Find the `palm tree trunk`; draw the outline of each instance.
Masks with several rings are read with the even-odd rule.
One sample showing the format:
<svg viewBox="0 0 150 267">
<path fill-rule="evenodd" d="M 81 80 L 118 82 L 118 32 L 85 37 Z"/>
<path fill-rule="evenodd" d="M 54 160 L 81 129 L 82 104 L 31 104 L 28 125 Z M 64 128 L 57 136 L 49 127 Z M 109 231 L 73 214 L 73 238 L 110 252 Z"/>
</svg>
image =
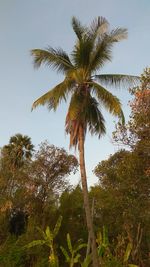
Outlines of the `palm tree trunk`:
<svg viewBox="0 0 150 267">
<path fill-rule="evenodd" d="M 89 202 L 88 191 L 87 182 L 85 165 L 84 152 L 84 133 L 83 128 L 84 127 L 80 126 L 79 131 L 79 157 L 80 169 L 82 186 L 84 202 L 85 211 L 86 215 L 86 219 L 87 223 L 88 233 L 91 239 L 92 256 L 93 266 L 94 267 L 98 267 L 99 265 L 97 250 L 96 245 L 96 240 L 94 232 L 93 225 L 90 208 Z"/>
</svg>

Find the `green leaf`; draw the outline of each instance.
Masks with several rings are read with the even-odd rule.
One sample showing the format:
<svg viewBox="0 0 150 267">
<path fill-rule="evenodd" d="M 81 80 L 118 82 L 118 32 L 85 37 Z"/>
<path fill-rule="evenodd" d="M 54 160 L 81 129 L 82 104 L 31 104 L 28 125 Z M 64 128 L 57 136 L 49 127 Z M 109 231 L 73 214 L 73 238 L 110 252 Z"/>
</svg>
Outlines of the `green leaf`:
<svg viewBox="0 0 150 267">
<path fill-rule="evenodd" d="M 62 252 L 65 257 L 67 262 L 71 261 L 70 260 L 70 258 L 67 251 L 66 250 L 66 249 L 61 246 L 60 247 L 60 248 Z"/>
<path fill-rule="evenodd" d="M 98 251 L 98 255 L 101 257 L 103 257 L 106 249 L 106 247 L 102 245 L 102 246 L 99 247 Z"/>
<path fill-rule="evenodd" d="M 125 252 L 123 261 L 124 263 L 128 261 L 132 248 L 133 244 L 132 246 L 132 243 L 128 243 L 127 247 Z"/>
<path fill-rule="evenodd" d="M 108 235 L 107 230 L 105 226 L 103 226 L 103 244 L 106 248 L 109 242 L 108 239 Z"/>
<path fill-rule="evenodd" d="M 58 233 L 59 230 L 61 226 L 62 220 L 62 216 L 60 216 L 57 221 L 57 222 L 53 231 L 53 237 L 55 237 Z"/>
<path fill-rule="evenodd" d="M 47 237 L 46 236 L 45 232 L 39 227 L 37 227 L 37 229 L 41 235 L 42 235 L 45 240 L 46 240 Z"/>
<path fill-rule="evenodd" d="M 72 244 L 71 243 L 71 239 L 69 233 L 67 235 L 67 243 L 69 250 L 71 253 L 72 255 L 73 251 Z"/>
<path fill-rule="evenodd" d="M 47 242 L 44 240 L 35 240 L 29 243 L 29 244 L 24 247 L 26 248 L 30 248 L 36 246 L 45 244 Z"/>
<path fill-rule="evenodd" d="M 50 229 L 48 225 L 46 228 L 45 234 L 46 232 L 46 236 L 49 241 L 52 241 L 54 237 L 53 236 L 52 231 L 51 233 Z"/>
<path fill-rule="evenodd" d="M 87 247 L 87 244 L 83 243 L 83 244 L 78 245 L 76 249 L 75 248 L 75 252 L 77 252 L 83 248 Z"/>
<path fill-rule="evenodd" d="M 77 254 L 74 259 L 74 263 L 78 263 L 79 262 L 79 258 L 82 256 L 79 254 Z"/>
</svg>

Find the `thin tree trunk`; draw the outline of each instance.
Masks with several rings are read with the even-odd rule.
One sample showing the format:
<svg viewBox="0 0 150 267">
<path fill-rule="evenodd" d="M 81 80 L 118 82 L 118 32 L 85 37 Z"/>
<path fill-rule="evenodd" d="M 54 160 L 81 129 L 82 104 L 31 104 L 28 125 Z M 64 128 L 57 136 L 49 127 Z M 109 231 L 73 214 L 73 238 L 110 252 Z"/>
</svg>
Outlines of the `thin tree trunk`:
<svg viewBox="0 0 150 267">
<path fill-rule="evenodd" d="M 97 250 L 96 245 L 96 240 L 93 227 L 92 219 L 89 202 L 88 191 L 87 182 L 85 165 L 84 152 L 84 133 L 83 128 L 84 127 L 80 126 L 79 131 L 79 160 L 80 166 L 81 178 L 83 194 L 85 211 L 86 215 L 86 219 L 87 223 L 88 233 L 91 239 L 92 258 L 93 263 L 93 267 L 98 267 L 99 265 Z"/>
<path fill-rule="evenodd" d="M 88 242 L 87 246 L 86 257 L 90 254 L 91 244 L 91 239 L 89 235 L 88 236 Z M 92 203 L 91 215 L 92 219 L 92 223 L 93 223 L 94 209 L 94 197 Z"/>
</svg>

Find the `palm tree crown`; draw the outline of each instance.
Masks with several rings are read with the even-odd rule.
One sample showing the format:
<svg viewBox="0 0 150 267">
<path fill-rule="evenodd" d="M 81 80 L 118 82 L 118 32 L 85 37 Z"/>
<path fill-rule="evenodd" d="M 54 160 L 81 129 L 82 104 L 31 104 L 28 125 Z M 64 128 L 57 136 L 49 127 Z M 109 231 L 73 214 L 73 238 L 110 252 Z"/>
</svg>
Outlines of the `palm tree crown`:
<svg viewBox="0 0 150 267">
<path fill-rule="evenodd" d="M 49 109 L 54 109 L 55 111 L 62 100 L 66 101 L 69 94 L 71 95 L 70 103 L 66 119 L 66 132 L 70 134 L 70 146 L 75 146 L 78 144 L 79 128 L 81 124 L 84 130 L 84 137 L 87 130 L 92 134 L 97 134 L 99 137 L 105 133 L 105 129 L 104 118 L 101 112 L 101 107 L 104 106 L 109 112 L 123 120 L 123 113 L 121 108 L 121 104 L 118 98 L 108 91 L 104 86 L 107 85 L 111 85 L 120 86 L 120 84 L 129 85 L 137 80 L 136 76 L 109 74 L 101 74 L 97 75 L 96 72 L 102 68 L 107 61 L 111 61 L 112 52 L 112 48 L 115 43 L 127 37 L 127 30 L 122 28 L 117 28 L 109 32 L 109 25 L 106 19 L 102 17 L 99 17 L 93 21 L 90 27 L 82 26 L 80 22 L 74 17 L 72 19 L 72 26 L 77 38 L 77 39 L 70 57 L 67 54 L 62 48 L 54 49 L 49 46 L 46 50 L 36 49 L 32 50 L 31 52 L 34 59 L 34 63 L 35 67 L 40 67 L 43 63 L 55 69 L 59 72 L 63 73 L 65 77 L 63 81 L 34 102 L 32 108 L 35 108 L 39 105 L 43 105 L 47 104 Z"/>
<path fill-rule="evenodd" d="M 30 137 L 26 136 L 27 135 L 23 136 L 22 134 L 17 134 L 13 136 L 12 136 L 9 141 L 9 144 L 4 146 L 3 151 L 3 152 L 8 154 L 12 163 L 14 167 L 22 167 L 25 162 L 26 161 L 31 159 L 33 153 L 34 147 L 31 142 L 31 141 Z"/>
</svg>

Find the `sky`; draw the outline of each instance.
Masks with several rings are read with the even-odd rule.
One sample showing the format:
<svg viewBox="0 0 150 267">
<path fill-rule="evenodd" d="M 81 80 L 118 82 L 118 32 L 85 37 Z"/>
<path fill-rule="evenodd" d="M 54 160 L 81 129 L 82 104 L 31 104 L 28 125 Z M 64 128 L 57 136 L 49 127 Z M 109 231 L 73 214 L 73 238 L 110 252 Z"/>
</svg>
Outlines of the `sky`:
<svg viewBox="0 0 150 267">
<path fill-rule="evenodd" d="M 50 112 L 44 107 L 37 108 L 35 111 L 31 112 L 31 108 L 32 104 L 36 99 L 49 90 L 63 79 L 63 76 L 44 66 L 37 70 L 33 69 L 33 61 L 30 54 L 31 49 L 37 48 L 44 49 L 49 45 L 55 48 L 62 47 L 66 52 L 70 53 L 75 41 L 75 35 L 71 26 L 71 20 L 72 16 L 76 16 L 83 24 L 89 25 L 95 17 L 100 16 L 105 17 L 109 21 L 111 29 L 118 27 L 124 27 L 128 29 L 128 39 L 115 45 L 113 51 L 113 59 L 111 63 L 106 64 L 101 73 L 119 73 L 136 75 L 140 75 L 145 67 L 150 66 L 150 0 L 145 0 L 58 0 L 0 0 L 0 120 L 1 124 L 0 129 L 0 148 L 9 142 L 9 138 L 17 133 L 30 136 L 36 148 L 43 140 L 48 140 L 49 143 L 59 147 L 63 147 L 70 153 L 74 153 L 78 158 L 78 153 L 73 151 L 69 151 L 69 136 L 66 136 L 64 129 L 65 119 L 67 108 L 63 103 L 58 109 L 56 113 Z M 87 135 L 85 145 L 85 152 L 88 181 L 88 185 L 93 185 L 97 180 L 92 171 L 99 162 L 108 158 L 109 156 L 117 151 L 118 147 L 112 143 L 112 131 L 117 120 L 104 111 L 106 122 L 107 132 L 106 136 L 100 139 Z M 128 104 L 130 97 L 127 89 L 123 89 L 113 91 L 121 100 L 126 119 L 128 118 L 130 112 Z M 78 182 L 80 176 L 79 173 L 69 179 L 74 184 Z"/>
</svg>

